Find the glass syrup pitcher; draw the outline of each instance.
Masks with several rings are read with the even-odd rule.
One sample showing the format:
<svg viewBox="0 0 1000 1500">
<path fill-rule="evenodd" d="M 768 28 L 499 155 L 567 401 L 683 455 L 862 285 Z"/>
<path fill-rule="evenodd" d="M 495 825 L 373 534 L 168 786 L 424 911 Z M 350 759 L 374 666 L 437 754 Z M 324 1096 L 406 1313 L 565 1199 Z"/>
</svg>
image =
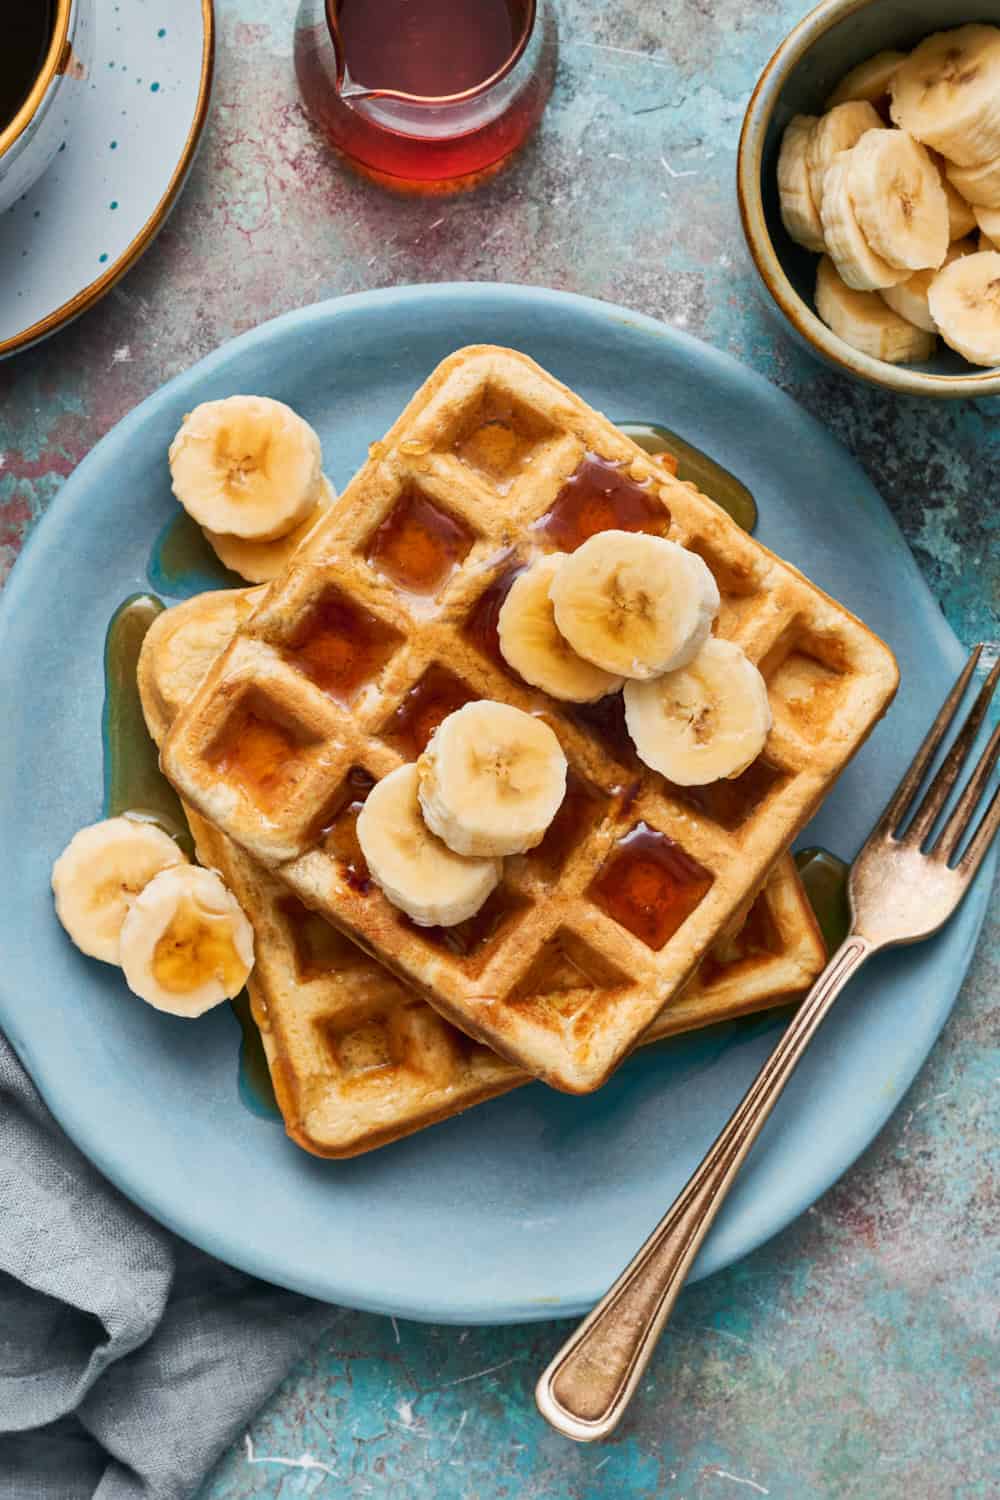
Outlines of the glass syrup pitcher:
<svg viewBox="0 0 1000 1500">
<path fill-rule="evenodd" d="M 551 0 L 301 0 L 295 31 L 295 65 L 300 88 L 309 112 L 335 148 L 371 174 L 404 183 L 440 183 L 468 177 L 504 161 L 536 128 L 552 88 L 557 52 L 556 22 Z"/>
</svg>

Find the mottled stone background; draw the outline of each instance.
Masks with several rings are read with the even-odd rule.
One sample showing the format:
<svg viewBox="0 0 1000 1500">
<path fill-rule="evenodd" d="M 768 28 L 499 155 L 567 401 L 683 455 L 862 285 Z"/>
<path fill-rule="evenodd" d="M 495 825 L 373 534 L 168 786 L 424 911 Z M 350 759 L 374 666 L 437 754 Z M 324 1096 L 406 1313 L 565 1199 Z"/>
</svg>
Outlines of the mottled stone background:
<svg viewBox="0 0 1000 1500">
<path fill-rule="evenodd" d="M 343 171 L 314 135 L 297 101 L 290 56 L 294 0 L 221 0 L 218 75 L 207 138 L 183 200 L 152 252 L 101 306 L 49 343 L 0 367 L 0 579 L 8 572 L 30 527 L 92 444 L 151 390 L 235 333 L 286 309 L 359 288 L 456 278 L 534 282 L 620 301 L 682 327 L 760 370 L 822 418 L 859 458 L 899 519 L 952 626 L 965 641 L 1000 637 L 1000 423 L 970 404 L 921 404 L 850 385 L 796 351 L 758 305 L 738 226 L 733 180 L 739 122 L 758 70 L 805 7 L 801 0 L 563 1 L 559 84 L 538 137 L 505 173 L 468 198 L 411 200 L 388 196 Z M 391 1500 L 601 1500 L 771 1495 L 776 1500 L 971 1500 L 1000 1494 L 997 1418 L 998 911 L 994 914 L 943 1040 L 894 1119 L 849 1175 L 795 1225 L 737 1267 L 686 1293 L 633 1413 L 611 1445 L 578 1449 L 548 1431 L 533 1412 L 532 1384 L 565 1325 L 462 1332 L 346 1313 L 206 1485 L 202 1500 L 376 1495 Z"/>
</svg>

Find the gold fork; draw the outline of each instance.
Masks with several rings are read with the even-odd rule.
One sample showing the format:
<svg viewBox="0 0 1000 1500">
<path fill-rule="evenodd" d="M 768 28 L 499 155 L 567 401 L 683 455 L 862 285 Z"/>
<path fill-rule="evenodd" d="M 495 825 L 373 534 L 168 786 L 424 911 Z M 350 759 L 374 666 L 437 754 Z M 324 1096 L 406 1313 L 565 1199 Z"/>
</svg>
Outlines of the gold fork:
<svg viewBox="0 0 1000 1500">
<path fill-rule="evenodd" d="M 618 1424 L 647 1365 L 693 1261 L 745 1159 L 795 1067 L 844 986 L 873 953 L 881 949 L 920 941 L 937 931 L 958 907 L 1000 826 L 1000 788 L 995 793 L 959 860 L 952 863 L 1000 756 L 1000 726 L 995 729 L 966 786 L 939 834 L 924 848 L 969 756 L 1000 676 L 1000 661 L 993 667 L 973 707 L 907 828 L 902 824 L 958 710 L 983 648 L 977 645 L 913 761 L 851 869 L 849 884 L 851 930 L 802 1004 L 744 1098 L 669 1211 L 620 1277 L 551 1361 L 536 1385 L 536 1400 L 541 1413 L 554 1428 L 579 1442 L 605 1438 Z"/>
</svg>

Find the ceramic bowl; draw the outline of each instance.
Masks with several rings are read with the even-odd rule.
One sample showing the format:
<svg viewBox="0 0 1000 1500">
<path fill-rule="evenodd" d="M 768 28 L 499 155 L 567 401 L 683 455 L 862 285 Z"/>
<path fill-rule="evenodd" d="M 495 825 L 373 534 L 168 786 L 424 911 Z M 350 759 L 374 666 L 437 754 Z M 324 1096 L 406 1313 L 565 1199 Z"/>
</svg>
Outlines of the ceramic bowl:
<svg viewBox="0 0 1000 1500">
<path fill-rule="evenodd" d="M 783 131 L 794 114 L 820 114 L 829 95 L 852 66 L 885 49 L 911 50 L 925 35 L 973 20 L 1000 24 L 1000 0 L 971 0 L 966 9 L 951 0 L 823 0 L 786 38 L 766 66 L 752 94 L 745 117 L 738 153 L 737 185 L 741 217 L 749 251 L 766 293 L 797 340 L 812 352 L 841 371 L 898 393 L 943 398 L 976 398 L 1000 394 L 1000 369 L 976 369 L 942 344 L 931 362 L 917 365 L 894 366 L 854 350 L 827 328 L 814 311 L 813 296 L 817 257 L 791 241 L 780 221 L 776 177 L 777 158 Z"/>
<path fill-rule="evenodd" d="M 93 0 L 57 0 L 52 38 L 45 61 L 26 100 L 9 124 L 0 133 L 0 213 L 7 209 L 35 184 L 73 131 L 77 113 L 84 97 L 91 68 L 93 40 Z"/>
</svg>

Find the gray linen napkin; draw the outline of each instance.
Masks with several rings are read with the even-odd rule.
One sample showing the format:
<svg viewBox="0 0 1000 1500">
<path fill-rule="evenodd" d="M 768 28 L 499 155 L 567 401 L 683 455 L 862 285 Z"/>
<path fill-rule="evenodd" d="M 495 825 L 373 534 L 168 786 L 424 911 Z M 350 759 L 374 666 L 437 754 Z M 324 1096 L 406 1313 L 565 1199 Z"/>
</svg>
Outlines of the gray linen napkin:
<svg viewBox="0 0 1000 1500">
<path fill-rule="evenodd" d="M 191 1248 L 130 1205 L 75 1149 L 49 1114 L 4 1037 L 0 1033 L 0 1500 L 186 1500 L 306 1347 L 336 1316 L 335 1309 L 262 1283 Z"/>
</svg>

